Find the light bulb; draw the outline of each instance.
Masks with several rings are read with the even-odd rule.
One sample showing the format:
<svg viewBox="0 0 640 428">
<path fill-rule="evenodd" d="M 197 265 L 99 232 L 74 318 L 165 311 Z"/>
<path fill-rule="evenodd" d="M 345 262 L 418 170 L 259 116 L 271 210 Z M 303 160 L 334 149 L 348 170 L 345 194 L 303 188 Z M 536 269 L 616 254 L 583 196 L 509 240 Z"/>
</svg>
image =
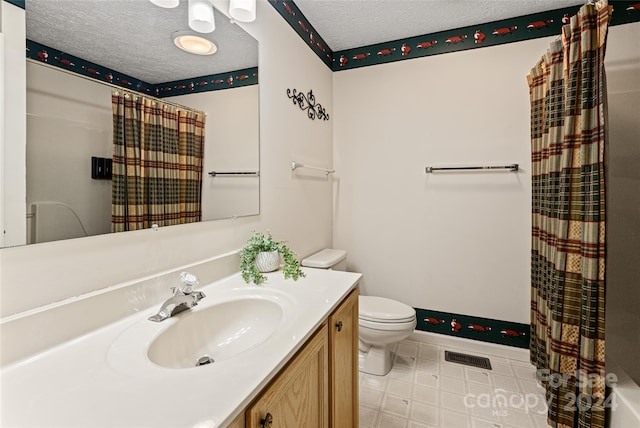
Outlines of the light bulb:
<svg viewBox="0 0 640 428">
<path fill-rule="evenodd" d="M 197 32 L 204 33 L 209 33 L 215 30 L 214 14 L 212 5 L 207 0 L 189 0 L 188 7 L 188 23 L 190 28 Z"/>
<path fill-rule="evenodd" d="M 253 22 L 256 18 L 256 0 L 230 0 L 229 15 L 234 19 L 241 22 Z"/>
</svg>

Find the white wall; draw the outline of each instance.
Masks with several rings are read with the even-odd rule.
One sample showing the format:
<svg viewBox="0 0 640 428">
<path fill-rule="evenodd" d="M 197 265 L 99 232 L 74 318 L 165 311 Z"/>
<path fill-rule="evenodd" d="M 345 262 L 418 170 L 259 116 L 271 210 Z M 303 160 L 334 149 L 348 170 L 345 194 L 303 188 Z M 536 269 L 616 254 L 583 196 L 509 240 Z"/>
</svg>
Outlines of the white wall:
<svg viewBox="0 0 640 428">
<path fill-rule="evenodd" d="M 640 22 L 611 28 L 606 57 L 609 111 L 609 142 L 606 154 L 607 170 L 607 254 L 606 277 L 607 282 L 606 307 L 606 340 L 607 358 L 611 357 L 640 385 L 640 367 L 634 359 L 627 357 L 640 355 L 640 289 L 639 285 L 640 271 L 640 43 Z"/>
<path fill-rule="evenodd" d="M 363 294 L 381 295 L 397 299 L 415 307 L 524 323 L 529 323 L 530 277 L 530 147 L 529 98 L 526 74 L 546 50 L 552 37 L 334 73 L 334 163 L 337 170 L 335 191 L 334 246 L 348 250 L 349 269 L 364 273 L 362 284 Z M 630 33 L 630 25 L 611 28 L 607 56 L 617 56 L 622 68 L 633 51 L 637 52 L 637 33 Z M 519 173 L 443 173 L 425 174 L 425 165 L 504 164 L 520 163 Z M 628 112 L 638 118 L 637 109 Z"/>
<path fill-rule="evenodd" d="M 207 112 L 205 131 L 205 144 L 203 164 L 202 208 L 204 220 L 219 219 L 259 213 L 259 177 L 245 176 L 209 176 L 208 171 L 228 171 L 247 172 L 260 170 L 259 153 L 259 85 L 241 87 L 172 97 L 168 100 Z"/>
<path fill-rule="evenodd" d="M 21 245 L 26 242 L 25 202 L 26 198 L 25 175 L 25 145 L 20 142 L 25 141 L 26 125 L 26 105 L 24 89 L 25 85 L 25 17 L 24 10 L 2 0 L 1 9 L 3 53 L 2 64 L 3 70 L 2 95 L 4 104 L 0 143 L 0 149 L 3 178 L 0 191 L 0 221 L 0 247 L 5 246 Z"/>
<path fill-rule="evenodd" d="M 156 232 L 148 230 L 100 236 L 4 249 L 0 250 L 1 316 L 7 315 L 84 293 L 240 248 L 253 230 L 271 230 L 276 238 L 288 240 L 289 244 L 301 257 L 332 244 L 331 185 L 325 180 L 305 179 L 291 174 L 290 163 L 295 157 L 322 165 L 332 165 L 332 122 L 311 121 L 286 98 L 286 88 L 312 89 L 320 101 L 332 111 L 332 73 L 266 1 L 258 1 L 257 22 L 241 25 L 260 42 L 260 103 L 261 215 L 234 220 L 222 220 L 163 228 Z M 224 6 L 225 1 L 214 1 Z"/>
<path fill-rule="evenodd" d="M 528 89 L 526 75 L 548 46 L 548 38 L 340 72 L 334 74 L 335 110 L 335 164 L 339 178 L 336 193 L 334 241 L 336 247 L 347 249 L 350 269 L 364 273 L 362 284 L 363 294 L 379 295 L 397 299 L 415 307 L 524 323 L 528 322 L 530 235 L 530 165 Z M 474 165 L 501 165 L 519 163 L 521 172 L 425 173 L 425 166 Z"/>
<path fill-rule="evenodd" d="M 31 212 L 31 204 L 35 202 L 51 201 L 65 203 L 75 211 L 89 236 L 111 232 L 111 181 L 91 179 L 91 156 L 111 158 L 113 153 L 112 132 L 111 88 L 107 86 L 32 62 L 27 62 L 27 212 Z M 62 228 L 57 224 L 56 229 Z"/>
</svg>

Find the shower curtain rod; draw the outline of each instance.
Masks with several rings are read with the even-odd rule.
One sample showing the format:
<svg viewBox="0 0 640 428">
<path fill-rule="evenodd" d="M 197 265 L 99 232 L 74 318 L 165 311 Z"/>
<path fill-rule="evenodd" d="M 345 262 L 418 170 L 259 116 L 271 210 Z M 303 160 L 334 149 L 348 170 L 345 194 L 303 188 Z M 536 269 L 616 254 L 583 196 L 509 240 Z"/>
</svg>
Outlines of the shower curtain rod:
<svg viewBox="0 0 640 428">
<path fill-rule="evenodd" d="M 207 115 L 205 112 L 180 104 L 146 94 L 133 90 L 124 88 L 114 84 L 78 74 L 64 69 L 29 58 L 26 60 L 32 63 L 77 77 L 81 78 L 113 88 L 118 91 L 134 93 L 134 94 L 147 97 L 156 101 L 165 103 L 176 107 L 182 109 L 201 114 Z"/>
</svg>

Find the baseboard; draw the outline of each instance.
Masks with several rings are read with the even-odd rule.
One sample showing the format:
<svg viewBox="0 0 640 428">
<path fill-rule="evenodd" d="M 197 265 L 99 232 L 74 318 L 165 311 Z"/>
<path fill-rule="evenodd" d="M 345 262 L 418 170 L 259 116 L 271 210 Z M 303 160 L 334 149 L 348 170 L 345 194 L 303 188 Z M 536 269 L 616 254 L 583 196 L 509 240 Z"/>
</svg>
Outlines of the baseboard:
<svg viewBox="0 0 640 428">
<path fill-rule="evenodd" d="M 429 332 L 415 330 L 408 339 L 443 347 L 448 347 L 462 349 L 468 353 L 481 354 L 485 356 L 496 356 L 524 362 L 529 362 L 529 349 L 519 348 L 486 342 L 482 342 L 475 340 Z"/>
</svg>

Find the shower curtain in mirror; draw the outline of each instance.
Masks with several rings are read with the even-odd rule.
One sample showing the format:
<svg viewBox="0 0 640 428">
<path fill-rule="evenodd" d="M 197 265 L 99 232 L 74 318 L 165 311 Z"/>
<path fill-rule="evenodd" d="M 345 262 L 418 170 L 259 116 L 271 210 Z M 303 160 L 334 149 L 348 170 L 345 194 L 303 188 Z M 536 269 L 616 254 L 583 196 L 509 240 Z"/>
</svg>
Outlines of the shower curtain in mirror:
<svg viewBox="0 0 640 428">
<path fill-rule="evenodd" d="M 531 106 L 532 183 L 531 329 L 530 355 L 546 390 L 548 405 L 548 423 L 554 427 L 604 427 L 606 401 L 605 380 L 605 263 L 605 193 L 604 148 L 606 136 L 606 90 L 604 59 L 608 26 L 611 10 L 606 1 L 600 1 L 583 7 L 563 28 L 561 39 L 551 44 L 548 52 L 531 71 L 528 77 Z"/>
<path fill-rule="evenodd" d="M 200 221 L 202 216 L 201 199 L 201 188 L 203 163 L 205 113 L 187 110 L 136 94 L 113 92 L 112 99 L 114 148 L 112 174 L 112 231 L 116 232 L 148 228 L 155 224 L 162 226 L 181 224 Z"/>
</svg>

